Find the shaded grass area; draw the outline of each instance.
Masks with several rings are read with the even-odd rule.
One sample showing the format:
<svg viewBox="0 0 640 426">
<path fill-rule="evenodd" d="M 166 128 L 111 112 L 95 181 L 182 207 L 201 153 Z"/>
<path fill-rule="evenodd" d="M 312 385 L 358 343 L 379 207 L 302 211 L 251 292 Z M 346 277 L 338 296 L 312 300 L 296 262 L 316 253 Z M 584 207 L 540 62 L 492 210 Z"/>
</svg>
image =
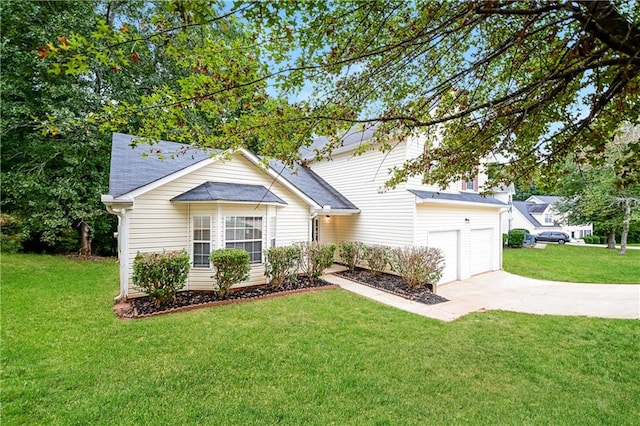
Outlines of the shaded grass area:
<svg viewBox="0 0 640 426">
<path fill-rule="evenodd" d="M 495 312 L 469 315 L 453 323 L 443 323 L 391 308 L 337 289 L 130 321 L 117 320 L 112 313 L 112 299 L 117 290 L 117 264 L 110 262 L 88 262 L 48 256 L 6 255 L 2 256 L 2 425 L 23 424 L 331 424 L 633 424 L 639 419 L 637 366 L 640 361 L 640 322 L 634 321 L 542 316 Z"/>
<path fill-rule="evenodd" d="M 503 258 L 503 267 L 505 271 L 527 277 L 546 280 L 586 283 L 608 283 L 617 284 L 640 283 L 640 250 L 628 250 L 624 256 L 620 256 L 617 250 L 609 250 L 602 247 L 593 247 L 547 244 L 545 249 L 524 248 L 520 249 L 504 249 Z"/>
</svg>

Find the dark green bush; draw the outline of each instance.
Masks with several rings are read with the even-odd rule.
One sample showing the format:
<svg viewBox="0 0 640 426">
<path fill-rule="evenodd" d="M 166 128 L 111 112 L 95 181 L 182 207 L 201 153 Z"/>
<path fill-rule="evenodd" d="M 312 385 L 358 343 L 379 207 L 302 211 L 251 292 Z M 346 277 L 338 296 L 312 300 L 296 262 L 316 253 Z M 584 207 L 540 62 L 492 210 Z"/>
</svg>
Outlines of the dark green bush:
<svg viewBox="0 0 640 426">
<path fill-rule="evenodd" d="M 508 238 L 508 246 L 512 248 L 521 248 L 523 245 L 525 235 L 524 231 L 516 229 L 509 231 Z"/>
<path fill-rule="evenodd" d="M 363 245 L 361 242 L 357 242 L 343 241 L 339 245 L 340 256 L 342 260 L 347 266 L 352 273 L 354 271 L 356 266 L 359 262 L 363 254 Z"/>
<path fill-rule="evenodd" d="M 157 253 L 137 253 L 133 266 L 133 281 L 135 288 L 148 294 L 157 306 L 170 300 L 175 301 L 175 295 L 178 290 L 182 289 L 185 285 L 190 267 L 190 258 L 187 252 L 183 250 L 177 251 Z"/>
<path fill-rule="evenodd" d="M 585 243 L 590 244 L 599 244 L 601 240 L 601 237 L 597 236 L 585 236 L 581 239 L 583 239 Z"/>
<path fill-rule="evenodd" d="M 509 238 L 508 234 L 504 233 L 502 235 L 503 246 L 507 246 Z"/>
<path fill-rule="evenodd" d="M 22 239 L 21 230 L 22 226 L 20 220 L 13 216 L 4 213 L 0 215 L 0 251 L 6 253 L 15 253 L 22 250 Z"/>
<path fill-rule="evenodd" d="M 385 270 L 389 262 L 390 249 L 388 246 L 378 245 L 368 245 L 363 247 L 364 257 L 373 275 L 377 275 Z"/>
<path fill-rule="evenodd" d="M 401 275 L 406 285 L 411 289 L 427 286 L 429 284 L 436 284 L 440 279 L 445 266 L 444 257 L 440 249 L 429 247 L 417 247 L 413 247 L 395 248 L 391 250 L 390 263 L 393 270 Z"/>
<path fill-rule="evenodd" d="M 297 270 L 301 257 L 301 251 L 300 247 L 294 246 L 285 246 L 283 247 L 275 247 L 267 250 L 266 253 L 265 275 L 268 279 L 271 286 L 275 288 L 279 287 L 287 279 L 291 280 L 295 279 Z"/>
<path fill-rule="evenodd" d="M 602 244 L 606 244 L 607 242 L 607 237 L 603 236 L 599 236 L 598 239 L 599 237 L 599 243 Z"/>
<path fill-rule="evenodd" d="M 316 280 L 321 276 L 324 269 L 331 267 L 334 261 L 336 246 L 335 244 L 329 244 L 325 245 L 314 242 L 302 242 L 297 244 L 301 251 L 301 257 L 300 268 L 307 277 L 312 280 Z"/>
<path fill-rule="evenodd" d="M 215 271 L 213 278 L 215 278 L 216 291 L 219 297 L 225 297 L 232 286 L 248 279 L 251 266 L 249 254 L 246 250 L 232 248 L 228 249 L 225 248 L 212 251 L 209 256 Z"/>
</svg>

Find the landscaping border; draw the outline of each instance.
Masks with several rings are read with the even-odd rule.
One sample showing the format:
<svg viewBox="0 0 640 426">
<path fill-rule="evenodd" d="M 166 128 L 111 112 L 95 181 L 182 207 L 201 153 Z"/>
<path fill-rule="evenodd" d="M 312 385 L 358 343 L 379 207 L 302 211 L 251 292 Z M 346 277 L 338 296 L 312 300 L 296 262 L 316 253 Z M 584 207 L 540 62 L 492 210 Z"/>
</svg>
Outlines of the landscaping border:
<svg viewBox="0 0 640 426">
<path fill-rule="evenodd" d="M 272 298 L 286 296 L 294 294 L 341 288 L 337 285 L 328 283 L 325 285 L 298 289 L 290 290 L 285 290 L 265 295 L 242 298 L 221 300 L 173 308 L 155 312 L 148 314 L 138 314 L 130 300 L 118 302 L 114 306 L 114 312 L 117 317 L 121 319 L 139 319 L 181 312 L 210 307 L 220 306 L 238 303 L 243 303 Z"/>
</svg>

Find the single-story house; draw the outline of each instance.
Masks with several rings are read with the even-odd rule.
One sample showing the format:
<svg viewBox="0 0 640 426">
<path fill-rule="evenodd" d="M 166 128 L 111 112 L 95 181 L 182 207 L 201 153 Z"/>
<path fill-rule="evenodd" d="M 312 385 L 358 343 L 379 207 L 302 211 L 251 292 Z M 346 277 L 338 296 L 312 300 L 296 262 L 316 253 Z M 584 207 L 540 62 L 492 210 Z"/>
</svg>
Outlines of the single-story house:
<svg viewBox="0 0 640 426">
<path fill-rule="evenodd" d="M 509 206 L 493 198 L 481 196 L 478 190 L 487 176 L 480 174 L 444 189 L 425 185 L 417 177 L 392 189 L 383 188 L 390 169 L 423 151 L 425 141 L 416 138 L 400 142 L 390 154 L 373 150 L 354 156 L 354 151 L 370 134 L 366 132 L 351 132 L 343 138 L 343 146 L 333 152 L 332 157 L 316 161 L 309 158 L 309 166 L 289 168 L 277 161 L 266 162 L 245 149 L 221 152 L 195 149 L 187 145 L 163 141 L 152 146 L 135 143 L 136 136 L 117 133 L 113 134 L 109 192 L 101 197 L 109 212 L 118 215 L 118 248 L 120 260 L 120 298 L 140 295 L 131 283 L 133 260 L 138 252 L 156 252 L 186 249 L 193 263 L 185 288 L 189 290 L 211 290 L 213 271 L 207 258 L 212 249 L 228 247 L 242 248 L 249 252 L 252 264 L 250 278 L 243 285 L 264 284 L 264 250 L 269 247 L 288 245 L 301 241 L 318 241 L 324 243 L 351 241 L 394 246 L 425 245 L 441 248 L 444 252 L 446 265 L 442 283 L 463 279 L 475 274 L 500 269 L 502 256 L 501 221 Z"/>
</svg>

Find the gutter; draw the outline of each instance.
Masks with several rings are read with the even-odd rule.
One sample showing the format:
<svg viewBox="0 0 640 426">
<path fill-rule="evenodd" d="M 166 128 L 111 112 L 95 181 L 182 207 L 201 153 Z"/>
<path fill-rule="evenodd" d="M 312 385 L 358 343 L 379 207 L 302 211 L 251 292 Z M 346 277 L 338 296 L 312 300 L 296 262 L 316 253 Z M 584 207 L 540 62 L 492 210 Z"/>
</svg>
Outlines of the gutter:
<svg viewBox="0 0 640 426">
<path fill-rule="evenodd" d="M 134 199 L 115 199 L 110 195 L 102 195 L 101 200 L 105 205 L 108 212 L 118 217 L 118 230 L 117 234 L 118 250 L 118 256 L 120 264 L 119 273 L 119 293 L 115 298 L 116 302 L 127 299 L 128 287 L 128 278 L 129 262 L 128 249 L 129 243 L 128 239 L 129 221 L 129 213 L 134 207 Z"/>
</svg>

